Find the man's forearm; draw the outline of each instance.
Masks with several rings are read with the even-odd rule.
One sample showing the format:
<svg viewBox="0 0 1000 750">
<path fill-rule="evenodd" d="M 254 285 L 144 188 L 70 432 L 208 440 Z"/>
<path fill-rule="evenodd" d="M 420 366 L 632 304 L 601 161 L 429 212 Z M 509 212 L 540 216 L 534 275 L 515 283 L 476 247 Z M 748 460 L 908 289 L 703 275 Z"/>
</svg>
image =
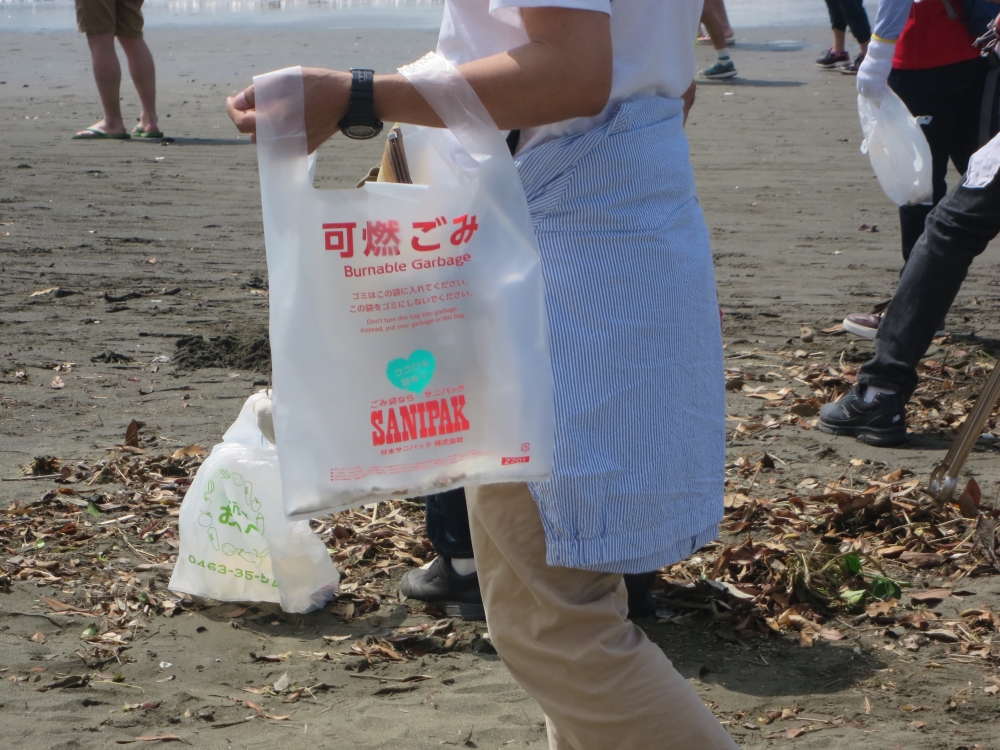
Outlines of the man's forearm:
<svg viewBox="0 0 1000 750">
<path fill-rule="evenodd" d="M 599 115 L 609 100 L 613 74 L 610 17 L 605 13 L 548 7 L 521 9 L 529 42 L 518 48 L 458 66 L 500 129 L 534 127 L 577 117 Z M 345 72 L 304 67 L 303 76 L 307 146 L 310 153 L 338 130 L 338 124 L 348 111 L 352 75 Z M 401 74 L 375 76 L 374 93 L 376 115 L 382 120 L 440 127 L 444 124 L 419 93 Z M 228 113 L 240 131 L 256 136 L 255 95 L 253 85 L 227 100 Z"/>
<path fill-rule="evenodd" d="M 610 94 L 612 77 L 612 59 L 609 20 L 606 15 L 592 12 L 559 10 L 560 15 L 571 15 L 565 24 L 553 27 L 550 18 L 539 18 L 544 14 L 550 14 L 552 9 L 526 9 L 522 11 L 532 42 L 509 51 L 457 66 L 501 130 L 535 127 L 571 118 L 597 115 L 605 108 Z M 400 74 L 375 76 L 375 111 L 384 122 L 397 121 L 430 126 L 442 126 L 440 119 L 413 86 Z"/>
</svg>

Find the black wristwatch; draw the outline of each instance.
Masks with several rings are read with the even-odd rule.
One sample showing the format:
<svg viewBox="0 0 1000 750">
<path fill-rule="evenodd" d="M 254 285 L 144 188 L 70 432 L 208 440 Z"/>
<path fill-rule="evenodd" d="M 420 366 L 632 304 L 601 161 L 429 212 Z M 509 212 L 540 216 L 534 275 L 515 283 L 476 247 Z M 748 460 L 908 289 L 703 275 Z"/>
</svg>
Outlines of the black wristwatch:
<svg viewBox="0 0 1000 750">
<path fill-rule="evenodd" d="M 347 114 L 338 124 L 343 134 L 351 139 L 369 139 L 379 135 L 383 127 L 383 123 L 375 117 L 373 85 L 374 71 L 370 69 L 359 69 L 351 68 L 352 78 L 349 109 Z"/>
</svg>

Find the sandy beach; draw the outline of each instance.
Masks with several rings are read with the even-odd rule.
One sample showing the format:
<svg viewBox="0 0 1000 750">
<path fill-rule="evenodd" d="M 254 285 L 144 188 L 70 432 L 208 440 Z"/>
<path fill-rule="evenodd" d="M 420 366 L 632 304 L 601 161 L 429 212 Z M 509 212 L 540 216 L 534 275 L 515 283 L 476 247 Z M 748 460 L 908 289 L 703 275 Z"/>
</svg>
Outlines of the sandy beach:
<svg viewBox="0 0 1000 750">
<path fill-rule="evenodd" d="M 218 443 L 247 397 L 268 382 L 266 270 L 254 146 L 232 129 L 223 100 L 258 73 L 295 64 L 343 68 L 363 63 L 383 72 L 417 58 L 434 46 L 433 31 L 332 30 L 320 24 L 146 29 L 158 69 L 158 106 L 167 142 L 79 142 L 69 136 L 101 118 L 86 43 L 71 31 L 0 31 L 0 443 L 0 479 L 0 542 L 0 729 L 25 749 L 96 750 L 141 737 L 170 737 L 202 748 L 335 748 L 546 747 L 542 711 L 512 680 L 485 637 L 485 623 L 452 623 L 444 647 L 411 651 L 401 660 L 373 660 L 350 646 L 396 628 L 434 624 L 435 614 L 396 597 L 398 578 L 424 555 L 417 540 L 377 576 L 345 578 L 379 606 L 352 618 L 334 607 L 306 616 L 285 615 L 274 605 L 173 606 L 150 613 L 127 597 L 141 590 L 162 600 L 176 546 L 176 503 L 154 511 L 157 532 L 143 541 L 131 518 L 145 502 L 126 482 L 63 484 L 24 475 L 35 456 L 55 456 L 64 468 L 115 457 L 131 420 L 142 422 L 139 446 L 149 456 Z M 891 296 L 901 263 L 897 211 L 879 187 L 860 145 L 854 77 L 819 70 L 812 62 L 830 41 L 823 27 L 737 30 L 736 80 L 701 83 L 687 127 L 702 206 L 712 235 L 726 348 L 731 432 L 727 492 L 738 498 L 722 540 L 735 546 L 748 538 L 737 511 L 744 503 L 799 496 L 820 507 L 831 485 L 865 488 L 869 479 L 906 493 L 896 481 L 925 480 L 955 432 L 945 417 L 976 393 L 985 375 L 969 364 L 993 361 L 1000 349 L 995 247 L 978 259 L 947 320 L 950 336 L 931 345 L 926 398 L 913 406 L 918 433 L 899 449 L 879 449 L 816 431 L 811 400 L 839 392 L 873 345 L 833 330 L 843 317 Z M 640 622 L 744 747 L 910 750 L 997 749 L 998 653 L 983 613 L 996 609 L 1000 580 L 958 560 L 942 569 L 886 564 L 912 584 L 899 606 L 958 636 L 923 639 L 913 650 L 875 614 L 828 621 L 837 634 L 803 649 L 798 632 L 743 632 L 731 618 L 661 616 Z M 316 186 L 350 187 L 380 158 L 382 140 L 352 143 L 336 137 L 320 150 Z M 122 600 L 129 633 L 119 648 L 84 640 L 80 632 L 108 622 L 84 614 L 94 602 Z M 970 458 L 964 475 L 977 478 L 987 505 L 995 500 L 1000 479 L 996 442 L 983 443 Z M 29 520 L 77 512 L 79 542 L 28 534 Z M 820 545 L 818 526 L 797 520 L 781 536 L 782 544 Z M 136 93 L 127 79 L 121 89 L 127 122 L 139 115 Z M 928 606 L 910 595 L 939 588 L 947 593 Z M 961 632 L 966 617 L 978 623 L 972 642 Z M 711 48 L 697 48 L 701 68 L 714 58 Z M 799 337 L 801 325 L 816 332 L 808 343 Z M 81 509 L 98 502 L 99 519 Z M 56 683 L 83 674 L 76 687 Z"/>
</svg>

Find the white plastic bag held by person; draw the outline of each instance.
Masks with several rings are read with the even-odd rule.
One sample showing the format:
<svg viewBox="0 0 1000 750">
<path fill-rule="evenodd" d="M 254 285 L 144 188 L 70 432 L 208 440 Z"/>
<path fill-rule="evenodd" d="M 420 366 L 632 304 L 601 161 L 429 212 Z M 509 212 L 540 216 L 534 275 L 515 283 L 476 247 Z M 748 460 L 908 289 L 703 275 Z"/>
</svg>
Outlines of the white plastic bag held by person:
<svg viewBox="0 0 1000 750">
<path fill-rule="evenodd" d="M 548 333 L 539 255 L 525 197 L 506 143 L 469 83 L 443 58 L 433 54 L 402 70 L 449 128 L 402 128 L 414 185 L 369 182 L 357 190 L 315 190 L 303 119 L 303 83 L 299 67 L 255 77 L 258 158 L 270 289 L 270 334 L 273 366 L 275 431 L 280 452 L 283 495 L 288 518 L 302 518 L 373 501 L 483 483 L 548 479 L 550 473 L 554 419 Z M 338 138 L 334 150 L 353 146 Z"/>
<path fill-rule="evenodd" d="M 248 398 L 237 419 L 199 469 L 183 501 L 180 516 L 180 553 L 168 588 L 172 590 L 225 601 L 278 602 L 284 611 L 303 613 L 320 608 L 336 593 L 339 577 L 324 544 L 311 530 L 307 521 L 286 522 L 282 502 L 277 450 L 258 429 L 253 406 L 266 395 L 262 392 Z"/>
<path fill-rule="evenodd" d="M 931 203 L 933 193 L 932 178 L 932 160 L 929 146 L 921 127 L 898 96 L 886 87 L 881 93 L 880 103 L 861 94 L 858 98 L 859 117 L 865 138 L 862 142 L 861 151 L 868 154 L 874 171 L 884 192 L 897 206 Z"/>
</svg>

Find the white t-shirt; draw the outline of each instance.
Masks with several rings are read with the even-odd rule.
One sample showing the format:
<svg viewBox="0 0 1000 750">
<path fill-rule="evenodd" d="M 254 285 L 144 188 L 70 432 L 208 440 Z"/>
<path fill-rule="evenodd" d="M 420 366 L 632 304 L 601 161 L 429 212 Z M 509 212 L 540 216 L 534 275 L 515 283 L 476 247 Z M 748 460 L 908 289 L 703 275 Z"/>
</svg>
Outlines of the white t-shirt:
<svg viewBox="0 0 1000 750">
<path fill-rule="evenodd" d="M 585 132 L 607 121 L 618 104 L 631 99 L 655 95 L 674 98 L 680 97 L 693 81 L 695 70 L 694 44 L 704 0 L 606 0 L 446 0 L 443 19 L 438 42 L 438 53 L 456 65 L 500 53 L 529 42 L 520 14 L 520 7 L 559 7 L 596 11 L 610 14 L 613 49 L 613 78 L 611 95 L 606 109 L 598 117 L 573 119 L 521 132 L 520 151 L 560 136 Z"/>
</svg>

